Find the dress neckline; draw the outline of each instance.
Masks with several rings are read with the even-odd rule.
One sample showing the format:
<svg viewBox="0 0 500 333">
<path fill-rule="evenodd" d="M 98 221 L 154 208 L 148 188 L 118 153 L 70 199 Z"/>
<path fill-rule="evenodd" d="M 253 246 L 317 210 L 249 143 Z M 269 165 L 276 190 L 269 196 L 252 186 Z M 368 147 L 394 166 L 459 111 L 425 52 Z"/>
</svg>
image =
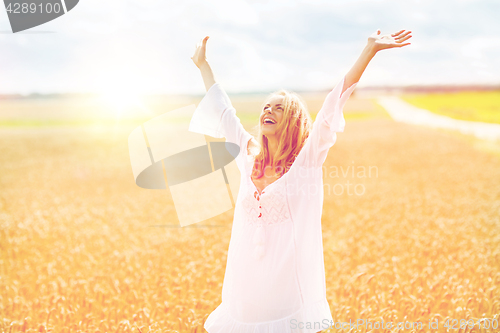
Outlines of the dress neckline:
<svg viewBox="0 0 500 333">
<path fill-rule="evenodd" d="M 255 189 L 259 195 L 260 196 L 264 193 L 267 188 L 272 185 L 281 180 L 290 170 L 289 171 L 271 183 L 267 185 L 263 188 L 262 192 L 259 193 L 259 191 L 257 187 L 253 181 L 252 177 L 252 173 L 250 171 L 250 175 L 249 177 L 250 181 Z M 253 166 L 252 164 L 252 168 L 253 170 Z"/>
<path fill-rule="evenodd" d="M 287 174 L 289 174 L 299 157 L 305 149 L 306 145 L 308 141 L 309 137 L 306 139 L 302 148 L 298 154 L 287 172 L 273 182 L 269 184 L 263 188 L 262 192 L 260 192 L 255 184 L 252 179 L 252 172 L 254 164 L 255 158 L 257 156 L 246 154 L 248 160 L 249 157 L 252 162 L 250 169 L 249 167 L 249 172 L 247 172 L 247 177 L 255 190 L 256 190 L 260 197 L 263 194 L 267 188 L 283 179 Z M 247 152 L 248 142 L 249 140 L 248 140 L 245 147 L 245 153 Z"/>
</svg>

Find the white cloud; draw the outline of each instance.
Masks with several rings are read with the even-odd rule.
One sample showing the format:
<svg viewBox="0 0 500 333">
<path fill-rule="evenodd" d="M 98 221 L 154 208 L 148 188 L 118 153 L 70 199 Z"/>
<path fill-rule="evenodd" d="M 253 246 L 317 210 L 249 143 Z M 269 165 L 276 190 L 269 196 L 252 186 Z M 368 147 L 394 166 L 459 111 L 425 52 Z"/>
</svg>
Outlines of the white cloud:
<svg viewBox="0 0 500 333">
<path fill-rule="evenodd" d="M 463 43 L 463 45 L 460 49 L 461 53 L 463 56 L 479 60 L 483 59 L 485 52 L 490 50 L 494 50 L 500 53 L 500 37 L 494 36 L 479 36 L 481 37 L 476 37 L 469 40 Z"/>
<path fill-rule="evenodd" d="M 229 22 L 236 25 L 257 25 L 259 22 L 259 16 L 257 12 L 245 1 L 241 0 L 236 0 L 226 1 L 217 0 L 205 2 L 213 9 L 217 19 Z"/>
</svg>

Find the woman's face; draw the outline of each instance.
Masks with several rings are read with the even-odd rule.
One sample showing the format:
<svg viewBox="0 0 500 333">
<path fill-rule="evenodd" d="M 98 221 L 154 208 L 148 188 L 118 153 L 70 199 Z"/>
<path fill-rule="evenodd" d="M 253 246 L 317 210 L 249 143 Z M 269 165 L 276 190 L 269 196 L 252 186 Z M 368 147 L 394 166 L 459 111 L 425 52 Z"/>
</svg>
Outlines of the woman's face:
<svg viewBox="0 0 500 333">
<path fill-rule="evenodd" d="M 276 134 L 276 130 L 279 124 L 282 122 L 283 118 L 284 104 L 283 105 L 284 96 L 274 96 L 268 100 L 261 113 L 260 118 L 260 125 L 262 130 L 262 134 L 268 136 Z M 266 121 L 266 119 L 270 119 L 272 121 Z"/>
</svg>

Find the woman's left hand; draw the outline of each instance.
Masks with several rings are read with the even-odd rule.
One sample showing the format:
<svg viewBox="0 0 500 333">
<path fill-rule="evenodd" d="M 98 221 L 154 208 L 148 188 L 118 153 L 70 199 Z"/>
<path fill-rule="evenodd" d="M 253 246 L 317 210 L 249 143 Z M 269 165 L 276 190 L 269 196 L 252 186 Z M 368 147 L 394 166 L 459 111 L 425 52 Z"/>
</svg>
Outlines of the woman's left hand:
<svg viewBox="0 0 500 333">
<path fill-rule="evenodd" d="M 401 30 L 393 34 L 381 35 L 380 29 L 376 31 L 378 32 L 373 33 L 368 39 L 368 46 L 372 48 L 376 52 L 380 51 L 380 50 L 398 47 L 401 47 L 412 44 L 410 43 L 403 43 L 412 37 L 409 31 L 405 32 L 405 30 Z"/>
</svg>

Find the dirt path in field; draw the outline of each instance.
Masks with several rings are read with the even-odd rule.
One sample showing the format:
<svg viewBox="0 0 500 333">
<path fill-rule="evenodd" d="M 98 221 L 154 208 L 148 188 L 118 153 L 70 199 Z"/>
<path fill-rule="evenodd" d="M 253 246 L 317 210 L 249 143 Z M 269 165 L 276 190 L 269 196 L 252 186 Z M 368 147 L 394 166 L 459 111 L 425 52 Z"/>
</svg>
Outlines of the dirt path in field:
<svg viewBox="0 0 500 333">
<path fill-rule="evenodd" d="M 435 128 L 441 128 L 457 130 L 464 134 L 473 134 L 479 138 L 491 140 L 500 140 L 500 124 L 495 124 L 454 119 L 446 116 L 436 114 L 425 109 L 419 108 L 395 96 L 391 96 L 389 97 L 382 97 L 378 99 L 378 103 L 387 110 L 387 112 L 397 121 L 412 124 L 429 126 Z"/>
<path fill-rule="evenodd" d="M 146 190 L 135 186 L 128 151 L 128 135 L 135 126 L 106 128 L 0 129 L 0 294 L 1 330 L 29 328 L 57 332 L 66 327 L 85 332 L 135 330 L 134 325 L 152 331 L 202 332 L 203 323 L 220 302 L 233 214 L 231 210 L 206 222 L 215 226 L 211 228 L 188 228 L 152 227 L 178 223 L 169 190 Z M 432 332 L 445 332 L 441 319 L 491 318 L 500 311 L 500 156 L 477 149 L 464 137 L 425 127 L 376 118 L 367 120 L 347 121 L 344 133 L 340 133 L 324 165 L 325 192 L 322 224 L 327 294 L 333 317 L 338 321 L 374 318 L 428 322 L 432 318 L 440 318 L 440 329 Z M 254 124 L 243 124 L 248 130 Z"/>
</svg>

